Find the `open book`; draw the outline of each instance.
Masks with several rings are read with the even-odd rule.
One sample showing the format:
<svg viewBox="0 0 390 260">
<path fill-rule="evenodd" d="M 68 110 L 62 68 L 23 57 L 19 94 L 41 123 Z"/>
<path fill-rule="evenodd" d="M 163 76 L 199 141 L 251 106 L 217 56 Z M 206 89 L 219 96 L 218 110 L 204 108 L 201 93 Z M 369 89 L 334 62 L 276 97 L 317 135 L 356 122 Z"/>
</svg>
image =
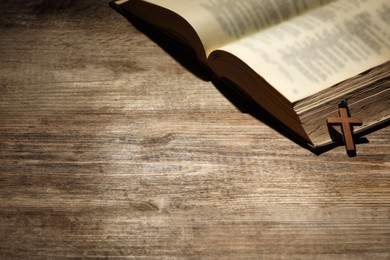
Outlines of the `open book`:
<svg viewBox="0 0 390 260">
<path fill-rule="evenodd" d="M 118 0 L 111 3 L 114 7 L 140 19 L 195 52 L 197 59 L 207 66 L 217 77 L 237 87 L 311 146 L 316 147 L 332 142 L 326 121 L 327 117 L 336 116 L 339 102 L 343 99 L 347 99 L 352 116 L 363 118 L 363 125 L 355 129 L 355 133 L 383 123 L 388 124 L 390 117 L 390 2 L 385 0 L 254 0 Z"/>
</svg>

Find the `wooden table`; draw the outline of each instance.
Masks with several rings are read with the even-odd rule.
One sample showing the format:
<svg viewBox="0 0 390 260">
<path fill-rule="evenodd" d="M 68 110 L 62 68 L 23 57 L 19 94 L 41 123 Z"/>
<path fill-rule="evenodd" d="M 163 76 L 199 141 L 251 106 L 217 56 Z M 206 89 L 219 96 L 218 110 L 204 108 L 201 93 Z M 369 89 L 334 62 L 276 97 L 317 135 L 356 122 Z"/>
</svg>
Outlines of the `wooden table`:
<svg viewBox="0 0 390 260">
<path fill-rule="evenodd" d="M 108 6 L 106 1 L 89 0 L 81 1 L 20 0 L 0 2 L 0 258 L 32 259 L 69 257 L 84 258 L 225 258 L 390 259 L 390 127 L 366 135 L 369 143 L 357 145 L 357 157 L 348 157 L 341 146 L 319 155 L 314 154 L 280 133 L 265 120 L 260 120 L 247 111 L 237 108 L 236 102 L 229 101 L 229 93 L 185 68 L 186 60 L 180 63 Z"/>
</svg>

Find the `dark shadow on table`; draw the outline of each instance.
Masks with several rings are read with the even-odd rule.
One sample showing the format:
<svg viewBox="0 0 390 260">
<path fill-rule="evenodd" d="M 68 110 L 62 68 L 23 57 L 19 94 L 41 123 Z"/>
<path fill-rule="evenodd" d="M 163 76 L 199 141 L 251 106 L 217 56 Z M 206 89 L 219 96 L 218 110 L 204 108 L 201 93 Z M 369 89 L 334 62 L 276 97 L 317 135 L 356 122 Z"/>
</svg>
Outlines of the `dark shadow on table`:
<svg viewBox="0 0 390 260">
<path fill-rule="evenodd" d="M 342 135 L 334 130 L 330 129 L 330 133 L 333 142 L 324 146 L 314 147 L 306 142 L 305 140 L 300 138 L 282 123 L 276 119 L 272 115 L 233 85 L 228 82 L 216 78 L 208 68 L 198 61 L 193 50 L 189 49 L 168 37 L 148 24 L 129 14 L 114 5 L 110 5 L 121 14 L 141 32 L 162 48 L 168 54 L 176 60 L 180 64 L 190 72 L 202 80 L 212 82 L 215 87 L 235 106 L 243 113 L 249 114 L 299 145 L 317 155 L 321 154 L 340 146 L 344 146 Z M 368 130 L 354 134 L 355 144 L 368 143 L 368 139 L 362 136 L 385 127 L 389 125 L 390 121 L 387 121 Z M 352 157 L 357 154 L 347 154 Z"/>
</svg>

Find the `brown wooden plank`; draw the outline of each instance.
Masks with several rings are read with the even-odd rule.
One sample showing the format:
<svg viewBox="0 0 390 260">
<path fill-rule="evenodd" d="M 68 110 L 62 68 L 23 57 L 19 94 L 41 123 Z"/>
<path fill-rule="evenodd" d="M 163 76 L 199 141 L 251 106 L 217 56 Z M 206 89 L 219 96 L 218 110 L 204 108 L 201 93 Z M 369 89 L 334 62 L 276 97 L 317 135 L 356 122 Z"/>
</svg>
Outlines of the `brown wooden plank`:
<svg viewBox="0 0 390 260">
<path fill-rule="evenodd" d="M 238 110 L 211 83 L 196 77 L 109 7 L 105 1 L 19 1 L 0 1 L 0 257 L 21 259 L 73 257 L 198 258 L 303 258 L 386 259 L 390 258 L 390 129 L 386 128 L 368 135 L 369 144 L 358 144 L 358 157 L 348 158 L 342 146 L 318 156 L 303 148 L 257 119 Z"/>
</svg>

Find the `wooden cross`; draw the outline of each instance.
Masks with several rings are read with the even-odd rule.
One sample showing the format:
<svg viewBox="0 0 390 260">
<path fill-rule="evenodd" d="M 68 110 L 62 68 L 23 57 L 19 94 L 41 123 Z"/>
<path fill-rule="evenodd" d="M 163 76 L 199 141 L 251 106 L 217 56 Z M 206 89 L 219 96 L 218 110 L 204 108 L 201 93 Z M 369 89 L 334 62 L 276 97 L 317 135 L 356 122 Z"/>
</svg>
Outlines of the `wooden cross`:
<svg viewBox="0 0 390 260">
<path fill-rule="evenodd" d="M 345 145 L 347 153 L 354 153 L 355 151 L 355 145 L 353 137 L 353 126 L 356 125 L 362 125 L 363 121 L 362 119 L 358 118 L 350 117 L 347 102 L 344 100 L 340 102 L 339 107 L 339 117 L 328 117 L 327 119 L 327 123 L 330 124 L 335 125 L 333 124 L 341 125 L 341 128 Z"/>
</svg>

